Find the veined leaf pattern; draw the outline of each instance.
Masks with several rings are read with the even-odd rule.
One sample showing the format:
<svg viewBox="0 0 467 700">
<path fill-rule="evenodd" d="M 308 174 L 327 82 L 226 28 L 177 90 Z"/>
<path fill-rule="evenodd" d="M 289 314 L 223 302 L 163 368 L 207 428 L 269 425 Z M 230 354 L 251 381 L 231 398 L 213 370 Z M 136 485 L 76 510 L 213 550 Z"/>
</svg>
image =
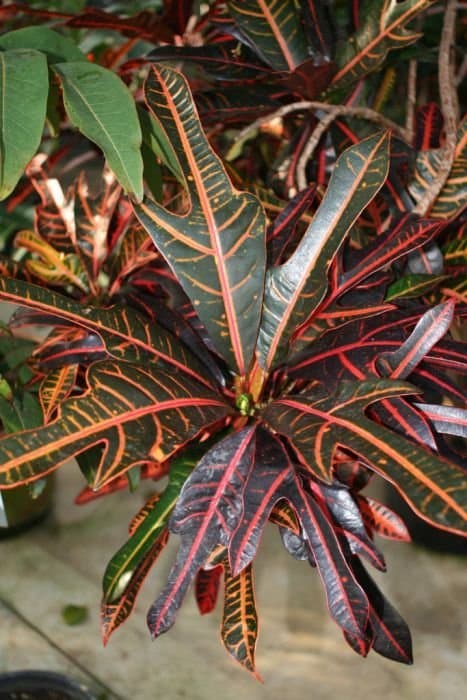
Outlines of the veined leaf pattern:
<svg viewBox="0 0 467 700">
<path fill-rule="evenodd" d="M 248 670 L 256 675 L 255 668 L 255 650 L 258 632 L 258 619 L 256 610 L 254 586 L 252 565 L 250 564 L 234 577 L 226 566 L 224 589 L 224 605 L 221 629 L 221 638 L 225 648 L 234 659 Z"/>
<path fill-rule="evenodd" d="M 359 382 L 342 382 L 339 391 L 335 395 L 291 396 L 273 401 L 264 411 L 265 420 L 278 432 L 288 437 L 304 464 L 321 479 L 327 481 L 331 478 L 332 456 L 336 447 L 342 445 L 348 447 L 377 472 L 397 486 L 401 494 L 416 512 L 439 527 L 465 533 L 467 529 L 467 478 L 464 471 L 431 452 L 367 418 L 364 413 L 368 405 L 381 400 L 416 392 L 410 384 L 394 380 L 368 380 Z"/>
<path fill-rule="evenodd" d="M 139 206 L 135 205 L 135 212 L 174 271 L 218 350 L 240 375 L 246 374 L 252 360 L 259 326 L 266 260 L 265 243 L 265 215 L 260 203 L 252 194 L 235 191 L 221 161 L 211 148 L 202 129 L 187 82 L 180 73 L 162 66 L 154 66 L 146 82 L 146 98 L 150 108 L 169 138 L 175 157 L 180 163 L 190 199 L 189 212 L 184 215 L 172 213 L 160 205 L 147 199 Z"/>
<path fill-rule="evenodd" d="M 387 132 L 370 137 L 344 151 L 337 162 L 324 198 L 310 225 L 296 250 L 286 263 L 269 271 L 267 276 L 263 314 L 258 342 L 258 349 L 261 365 L 268 369 L 285 357 L 292 333 L 319 307 L 328 288 L 328 273 L 332 262 L 352 224 L 381 187 L 387 174 L 389 138 Z"/>
<path fill-rule="evenodd" d="M 307 44 L 298 12 L 294 0 L 229 0 L 228 5 L 229 13 L 240 29 L 254 45 L 256 50 L 264 61 L 274 69 L 291 72 L 301 63 L 309 57 Z"/>
<path fill-rule="evenodd" d="M 229 407 L 216 395 L 199 384 L 161 368 L 148 366 L 145 370 L 127 363 L 120 365 L 110 360 L 92 365 L 88 373 L 89 389 L 84 395 L 70 399 L 62 404 L 57 418 L 47 426 L 10 435 L 0 440 L 0 488 L 13 488 L 18 482 L 29 483 L 54 470 L 66 461 L 96 445 L 103 444 L 102 456 L 93 476 L 92 485 L 97 488 L 137 464 L 149 459 L 163 461 L 203 429 L 219 422 L 229 414 Z"/>
<path fill-rule="evenodd" d="M 39 397 L 44 416 L 45 422 L 48 422 L 52 414 L 71 393 L 74 387 L 77 378 L 78 366 L 74 363 L 63 367 L 59 367 L 49 372 L 42 381 L 39 391 Z"/>
<path fill-rule="evenodd" d="M 361 25 L 350 41 L 345 44 L 338 53 L 336 60 L 340 68 L 333 79 L 333 86 L 337 88 L 346 88 L 372 71 L 378 69 L 384 60 L 389 50 L 403 47 L 416 41 L 420 37 L 420 33 L 405 26 L 432 4 L 435 0 L 368 0 L 363 4 L 361 15 L 362 21 Z"/>
</svg>

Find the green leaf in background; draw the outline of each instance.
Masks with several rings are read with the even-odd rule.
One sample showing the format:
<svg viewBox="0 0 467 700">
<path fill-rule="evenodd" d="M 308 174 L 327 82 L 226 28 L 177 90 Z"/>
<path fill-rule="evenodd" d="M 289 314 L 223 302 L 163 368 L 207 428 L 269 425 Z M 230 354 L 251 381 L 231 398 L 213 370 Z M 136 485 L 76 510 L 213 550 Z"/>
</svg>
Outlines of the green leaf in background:
<svg viewBox="0 0 467 700">
<path fill-rule="evenodd" d="M 0 37 L 0 49 L 33 49 L 41 52 L 45 54 L 51 63 L 56 63 L 64 61 L 85 61 L 86 57 L 80 50 L 73 41 L 61 35 L 57 32 L 47 27 L 41 26 L 31 26 L 12 31 L 5 34 Z"/>
<path fill-rule="evenodd" d="M 233 369 L 242 375 L 247 372 L 253 357 L 260 319 L 265 269 L 265 215 L 259 201 L 252 195 L 234 188 L 221 161 L 211 147 L 203 131 L 186 79 L 178 72 L 157 64 L 152 69 L 146 82 L 146 99 L 154 117 L 159 120 L 174 158 L 179 161 L 190 200 L 187 213 L 177 214 L 148 199 L 135 208 L 135 213 L 175 273 L 217 348 Z"/>
<path fill-rule="evenodd" d="M 129 90 L 116 74 L 98 65 L 83 61 L 54 64 L 53 69 L 59 77 L 63 88 L 64 102 L 67 113 L 73 124 L 88 138 L 99 146 L 103 152 L 107 162 L 126 191 L 140 201 L 143 195 L 143 162 L 141 154 L 142 135 L 135 104 Z"/>
<path fill-rule="evenodd" d="M 73 626 L 81 624 L 87 620 L 88 616 L 88 610 L 86 606 L 77 605 L 73 604 L 70 604 L 63 607 L 61 612 L 63 620 L 68 626 Z"/>
<path fill-rule="evenodd" d="M 418 298 L 426 294 L 436 288 L 442 281 L 447 279 L 447 275 L 417 274 L 409 274 L 396 281 L 389 286 L 386 294 L 385 301 L 390 301 L 401 298 Z"/>
<path fill-rule="evenodd" d="M 38 149 L 45 121 L 48 91 L 48 72 L 46 59 L 44 55 L 34 50 L 15 49 L 0 52 L 0 200 L 6 198 L 14 189 L 26 166 Z"/>
</svg>

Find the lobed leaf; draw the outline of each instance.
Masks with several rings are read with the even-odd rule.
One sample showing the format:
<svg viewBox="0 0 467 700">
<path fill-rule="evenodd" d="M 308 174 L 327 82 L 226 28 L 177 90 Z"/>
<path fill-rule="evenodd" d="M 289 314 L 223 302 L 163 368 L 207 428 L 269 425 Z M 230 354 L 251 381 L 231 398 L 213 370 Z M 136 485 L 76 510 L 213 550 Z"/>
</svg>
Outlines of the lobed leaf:
<svg viewBox="0 0 467 700">
<path fill-rule="evenodd" d="M 211 148 L 201 127 L 187 82 L 181 74 L 167 68 L 155 66 L 146 81 L 146 99 L 154 117 L 159 120 L 183 172 L 190 200 L 189 212 L 185 215 L 173 214 L 157 203 L 146 200 L 134 211 L 174 271 L 218 350 L 240 375 L 246 374 L 252 360 L 259 325 L 265 268 L 265 217 L 261 206 L 253 195 L 236 191 L 231 185 L 221 161 Z"/>
</svg>

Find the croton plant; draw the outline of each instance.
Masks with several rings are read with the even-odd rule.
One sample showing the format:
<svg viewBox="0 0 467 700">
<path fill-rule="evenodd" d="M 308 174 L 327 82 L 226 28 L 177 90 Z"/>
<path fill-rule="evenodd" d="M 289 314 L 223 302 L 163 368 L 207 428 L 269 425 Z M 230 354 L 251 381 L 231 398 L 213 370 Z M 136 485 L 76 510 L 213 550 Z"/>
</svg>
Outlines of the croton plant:
<svg viewBox="0 0 467 700">
<path fill-rule="evenodd" d="M 19 306 L 2 335 L 4 382 L 1 387 L 0 489 L 27 484 L 39 491 L 45 477 L 75 457 L 87 481 L 78 503 L 152 479 L 154 493 L 130 524 L 130 537 L 109 562 L 103 578 L 102 624 L 104 640 L 130 615 L 142 583 L 172 536 L 180 543 L 166 584 L 149 610 L 148 625 L 153 638 L 171 628 L 189 587 L 193 587 L 201 613 L 213 611 L 220 585 L 224 591 L 221 641 L 232 656 L 253 673 L 258 623 L 253 582 L 254 561 L 266 525 L 278 528 L 285 550 L 318 571 L 329 611 L 353 650 L 364 656 L 372 649 L 399 662 L 412 663 L 409 628 L 372 579 L 366 568 L 386 569 L 375 535 L 403 541 L 410 538 L 400 517 L 363 491 L 374 474 L 392 484 L 417 515 L 437 528 L 465 536 L 467 512 L 465 373 L 467 366 L 461 323 L 466 310 L 466 119 L 460 120 L 457 89 L 466 66 L 456 44 L 465 34 L 465 21 L 456 23 L 456 3 L 428 0 L 329 2 L 322 0 L 253 0 L 201 3 L 185 0 L 166 0 L 126 17 L 123 4 L 113 3 L 113 13 L 89 5 L 71 16 L 40 3 L 3 5 L 0 37 L 2 242 L 0 299 Z M 24 413 L 23 430 L 7 419 L 13 405 Z M 30 326 L 44 328 L 41 341 L 26 336 Z"/>
</svg>

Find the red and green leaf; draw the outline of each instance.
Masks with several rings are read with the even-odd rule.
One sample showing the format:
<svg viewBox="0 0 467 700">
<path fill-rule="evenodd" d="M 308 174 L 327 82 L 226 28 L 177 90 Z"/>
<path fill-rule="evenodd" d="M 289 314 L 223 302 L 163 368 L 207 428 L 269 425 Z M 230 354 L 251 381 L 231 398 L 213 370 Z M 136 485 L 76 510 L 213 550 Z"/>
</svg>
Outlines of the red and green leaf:
<svg viewBox="0 0 467 700">
<path fill-rule="evenodd" d="M 0 440 L 0 488 L 13 488 L 16 484 L 33 482 L 56 469 L 69 459 L 80 454 L 97 445 L 103 446 L 100 459 L 91 476 L 93 486 L 97 488 L 136 465 L 149 459 L 163 461 L 202 431 L 221 422 L 229 413 L 229 408 L 219 397 L 188 377 L 181 378 L 165 369 L 148 365 L 145 369 L 126 363 L 120 364 L 109 361 L 93 364 L 88 373 L 88 390 L 81 396 L 67 400 L 60 407 L 57 418 L 46 426 L 17 433 Z"/>
<path fill-rule="evenodd" d="M 338 159 L 324 198 L 303 238 L 291 258 L 284 264 L 269 271 L 267 276 L 263 314 L 258 342 L 258 349 L 261 365 L 267 369 L 278 363 L 285 356 L 290 338 L 294 331 L 307 320 L 323 300 L 328 287 L 328 274 L 331 264 L 352 224 L 381 187 L 386 177 L 388 165 L 388 133 L 372 136 L 349 148 Z"/>
<path fill-rule="evenodd" d="M 148 625 L 154 639 L 173 625 L 179 607 L 198 570 L 203 567 L 214 548 L 219 544 L 226 544 L 237 526 L 242 515 L 241 495 L 244 483 L 255 464 L 255 438 L 256 426 L 251 426 L 229 435 L 208 450 L 186 482 L 170 521 L 170 530 L 181 537 L 181 543 L 166 586 L 148 612 Z"/>
<path fill-rule="evenodd" d="M 454 159 L 448 179 L 430 210 L 430 216 L 438 219 L 442 219 L 446 220 L 458 216 L 467 206 L 467 117 L 465 117 L 461 123 L 458 134 L 458 141 L 454 155 Z"/>
<path fill-rule="evenodd" d="M 347 88 L 371 72 L 376 70 L 380 67 L 389 51 L 404 47 L 415 42 L 421 36 L 418 31 L 406 27 L 435 1 L 433 0 L 405 0 L 396 2 L 392 0 L 372 0 L 365 3 L 361 13 L 361 23 L 354 35 L 341 47 L 337 54 L 336 59 L 339 69 L 333 79 L 333 87 L 338 88 Z"/>
<path fill-rule="evenodd" d="M 375 533 L 385 538 L 399 541 L 410 542 L 411 538 L 407 528 L 402 520 L 398 515 L 385 505 L 370 497 L 357 494 L 356 499 L 362 517 L 370 533 Z"/>
<path fill-rule="evenodd" d="M 221 640 L 226 650 L 234 659 L 257 677 L 255 666 L 255 650 L 258 632 L 258 618 L 256 610 L 252 565 L 250 564 L 234 577 L 226 566 L 224 586 L 224 602 L 223 617 L 221 627 Z"/>
<path fill-rule="evenodd" d="M 229 13 L 242 33 L 247 39 L 247 43 L 253 46 L 255 51 L 266 64 L 279 71 L 292 71 L 301 63 L 309 57 L 308 46 L 299 15 L 294 0 L 229 0 L 227 4 Z"/>
<path fill-rule="evenodd" d="M 322 480 L 329 481 L 331 477 L 332 457 L 337 446 L 345 446 L 358 455 L 373 469 L 396 486 L 406 501 L 420 516 L 441 528 L 462 533 L 467 531 L 467 480 L 465 472 L 431 452 L 367 418 L 365 412 L 368 405 L 381 400 L 416 392 L 411 385 L 395 380 L 368 380 L 357 382 L 342 382 L 338 391 L 334 395 L 325 394 L 310 396 L 290 396 L 271 402 L 262 415 L 272 428 L 288 438 L 299 456 L 302 463 Z"/>
<path fill-rule="evenodd" d="M 70 364 L 55 369 L 47 373 L 41 383 L 39 390 L 39 397 L 44 416 L 44 421 L 47 423 L 63 401 L 69 397 L 75 385 L 78 371 L 78 365 L 74 364 Z"/>
<path fill-rule="evenodd" d="M 147 200 L 135 208 L 135 212 L 176 274 L 218 350 L 241 376 L 246 373 L 252 360 L 259 325 L 265 268 L 265 217 L 261 206 L 254 196 L 234 189 L 219 158 L 211 148 L 201 127 L 187 82 L 181 74 L 164 67 L 153 67 L 146 83 L 146 98 L 149 106 L 167 135 L 185 176 L 185 181 L 190 199 L 189 213 L 184 215 L 172 213 L 157 203 Z"/>
</svg>

